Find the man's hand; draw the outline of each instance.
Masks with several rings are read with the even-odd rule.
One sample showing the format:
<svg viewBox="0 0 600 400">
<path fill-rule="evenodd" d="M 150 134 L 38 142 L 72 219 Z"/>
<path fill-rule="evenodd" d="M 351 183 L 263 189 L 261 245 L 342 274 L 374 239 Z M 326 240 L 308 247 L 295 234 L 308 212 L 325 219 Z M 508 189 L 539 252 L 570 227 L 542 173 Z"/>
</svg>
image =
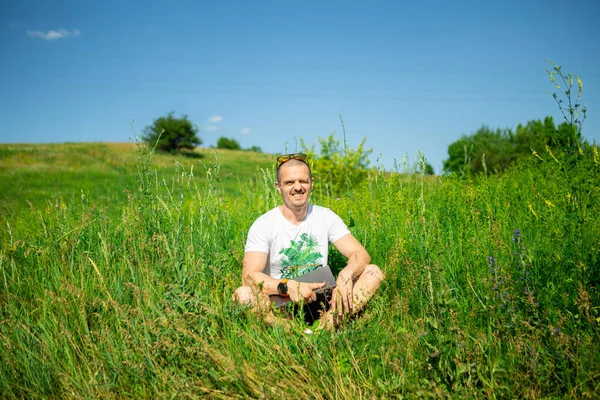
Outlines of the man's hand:
<svg viewBox="0 0 600 400">
<path fill-rule="evenodd" d="M 353 280 L 344 276 L 341 274 L 337 277 L 336 286 L 333 291 L 332 296 L 330 303 L 331 306 L 334 310 L 340 316 L 345 313 L 350 313 L 353 307 Z"/>
<path fill-rule="evenodd" d="M 291 300 L 296 303 L 300 301 L 301 299 L 308 303 L 316 301 L 317 296 L 314 290 L 321 288 L 325 286 L 326 282 L 316 283 L 310 283 L 298 282 L 290 279 L 287 283 L 288 289 L 288 293 Z"/>
</svg>

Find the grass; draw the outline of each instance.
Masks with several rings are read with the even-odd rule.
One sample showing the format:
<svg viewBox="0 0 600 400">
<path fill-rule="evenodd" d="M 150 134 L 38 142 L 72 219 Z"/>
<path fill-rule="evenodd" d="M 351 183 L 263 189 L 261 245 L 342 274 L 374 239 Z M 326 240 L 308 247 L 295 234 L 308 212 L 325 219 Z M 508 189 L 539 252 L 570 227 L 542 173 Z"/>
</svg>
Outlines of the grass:
<svg viewBox="0 0 600 400">
<path fill-rule="evenodd" d="M 62 145 L 1 145 L 3 221 L 0 236 L 0 391 L 8 398 L 54 397 L 147 398 L 245 398 L 249 397 L 336 398 L 596 398 L 600 393 L 600 276 L 599 167 L 594 154 L 584 154 L 571 166 L 533 158 L 500 176 L 482 176 L 472 180 L 449 177 L 426 179 L 422 175 L 373 172 L 369 180 L 353 188 L 350 198 L 329 197 L 317 188 L 313 200 L 338 212 L 387 276 L 381 288 L 362 316 L 347 323 L 335 334 L 302 335 L 302 322 L 296 321 L 297 335 L 266 326 L 230 302 L 231 293 L 240 283 L 240 267 L 247 229 L 256 217 L 279 202 L 272 181 L 272 159 L 267 155 L 222 151 L 216 161 L 211 150 L 203 152 L 200 159 L 134 152 L 131 145 L 105 144 L 70 144 Z M 343 267 L 343 260 L 335 252 L 329 256 L 334 267 Z"/>
<path fill-rule="evenodd" d="M 137 190 L 135 144 L 115 143 L 69 143 L 67 144 L 0 144 L 0 173 L 3 178 L 0 182 L 0 211 L 8 220 L 16 223 L 24 211 L 30 208 L 45 208 L 47 201 L 58 207 L 68 204 L 81 203 L 81 197 L 90 197 L 96 204 L 108 207 L 110 215 L 117 215 L 127 202 L 127 193 Z M 152 167 L 156 172 L 156 179 L 169 186 L 179 172 L 193 173 L 197 184 L 202 186 L 206 179 L 208 170 L 218 156 L 221 169 L 220 185 L 233 196 L 244 195 L 243 183 L 256 177 L 256 171 L 261 168 L 267 169 L 272 166 L 272 157 L 265 154 L 237 151 L 221 151 L 206 148 L 197 150 L 192 153 L 193 157 L 180 155 L 155 154 L 152 160 Z"/>
</svg>

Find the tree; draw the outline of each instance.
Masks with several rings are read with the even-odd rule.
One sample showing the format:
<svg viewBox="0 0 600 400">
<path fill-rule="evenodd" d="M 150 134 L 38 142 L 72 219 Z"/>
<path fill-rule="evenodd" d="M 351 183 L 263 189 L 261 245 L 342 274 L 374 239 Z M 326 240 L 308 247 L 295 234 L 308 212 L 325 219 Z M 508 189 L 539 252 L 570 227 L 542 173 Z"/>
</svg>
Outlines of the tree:
<svg viewBox="0 0 600 400">
<path fill-rule="evenodd" d="M 220 137 L 217 142 L 217 148 L 221 149 L 240 150 L 241 148 L 240 144 L 236 140 L 232 138 Z"/>
<path fill-rule="evenodd" d="M 179 118 L 175 118 L 172 112 L 167 115 L 154 120 L 153 124 L 144 129 L 144 133 L 143 140 L 147 142 L 152 146 L 156 145 L 157 150 L 171 152 L 180 151 L 183 149 L 193 149 L 197 146 L 202 144 L 202 140 L 197 136 L 198 128 L 188 119 L 187 115 L 183 115 Z"/>
<path fill-rule="evenodd" d="M 450 145 L 448 149 L 449 159 L 444 161 L 444 170 L 448 172 L 456 172 L 461 173 L 482 171 L 486 168 L 491 171 L 500 171 L 506 168 L 514 159 L 514 155 L 511 149 L 510 131 L 507 130 L 503 131 L 499 129 L 493 131 L 484 125 L 472 135 L 465 136 Z"/>
<path fill-rule="evenodd" d="M 565 122 L 556 127 L 552 117 L 547 117 L 543 120 L 533 120 L 524 125 L 519 124 L 514 132 L 508 129 L 494 131 L 484 126 L 473 134 L 462 137 L 448 147 L 449 158 L 444 161 L 444 171 L 452 173 L 477 173 L 486 170 L 493 173 L 501 172 L 517 161 L 531 157 L 534 151 L 539 154 L 546 152 L 546 148 L 551 150 L 558 149 L 572 153 L 576 150 L 579 143 L 583 143 L 581 137 L 581 132 L 568 123 Z"/>
</svg>

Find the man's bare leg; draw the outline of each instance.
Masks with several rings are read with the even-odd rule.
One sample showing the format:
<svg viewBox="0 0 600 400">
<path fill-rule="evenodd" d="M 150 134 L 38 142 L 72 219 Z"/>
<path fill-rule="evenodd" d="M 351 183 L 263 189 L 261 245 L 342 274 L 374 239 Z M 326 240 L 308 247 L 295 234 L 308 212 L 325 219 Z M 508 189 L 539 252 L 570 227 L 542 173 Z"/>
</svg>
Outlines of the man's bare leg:
<svg viewBox="0 0 600 400">
<path fill-rule="evenodd" d="M 286 330 L 290 328 L 289 321 L 284 318 L 275 315 L 269 296 L 263 293 L 259 290 L 255 291 L 254 292 L 250 286 L 242 286 L 236 289 L 232 297 L 233 301 L 243 305 L 250 305 L 251 307 L 250 311 L 257 315 L 267 324 L 273 326 L 281 326 Z"/>
<path fill-rule="evenodd" d="M 379 287 L 384 277 L 384 273 L 375 265 L 369 264 L 353 285 L 353 308 L 346 316 L 354 315 L 361 311 L 367 303 L 373 296 Z M 320 317 L 319 329 L 334 329 L 340 324 L 344 316 L 339 316 L 335 306 L 333 304 L 330 309 Z"/>
</svg>

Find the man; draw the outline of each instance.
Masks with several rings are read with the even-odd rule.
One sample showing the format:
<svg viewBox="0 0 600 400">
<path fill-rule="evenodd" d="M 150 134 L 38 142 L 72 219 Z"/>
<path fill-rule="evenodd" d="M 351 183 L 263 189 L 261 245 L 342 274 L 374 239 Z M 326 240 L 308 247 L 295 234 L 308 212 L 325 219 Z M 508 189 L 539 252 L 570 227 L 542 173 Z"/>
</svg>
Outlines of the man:
<svg viewBox="0 0 600 400">
<path fill-rule="evenodd" d="M 245 249 L 242 272 L 242 286 L 235 291 L 233 299 L 243 304 L 248 304 L 269 323 L 277 323 L 268 295 L 287 295 L 295 303 L 313 303 L 317 301 L 315 290 L 324 287 L 325 282 L 304 283 L 293 279 L 299 272 L 312 270 L 318 265 L 327 265 L 329 242 L 333 244 L 348 261 L 347 266 L 340 271 L 336 280 L 336 286 L 326 307 L 327 311 L 323 313 L 319 327 L 333 329 L 338 325 L 345 315 L 355 314 L 362 309 L 378 288 L 384 276 L 378 267 L 370 263 L 370 257 L 365 249 L 350 232 L 340 217 L 327 208 L 309 204 L 310 195 L 314 185 L 312 174 L 305 154 L 295 153 L 278 157 L 276 188 L 282 197 L 283 204 L 264 214 L 255 221 L 249 231 Z"/>
</svg>

